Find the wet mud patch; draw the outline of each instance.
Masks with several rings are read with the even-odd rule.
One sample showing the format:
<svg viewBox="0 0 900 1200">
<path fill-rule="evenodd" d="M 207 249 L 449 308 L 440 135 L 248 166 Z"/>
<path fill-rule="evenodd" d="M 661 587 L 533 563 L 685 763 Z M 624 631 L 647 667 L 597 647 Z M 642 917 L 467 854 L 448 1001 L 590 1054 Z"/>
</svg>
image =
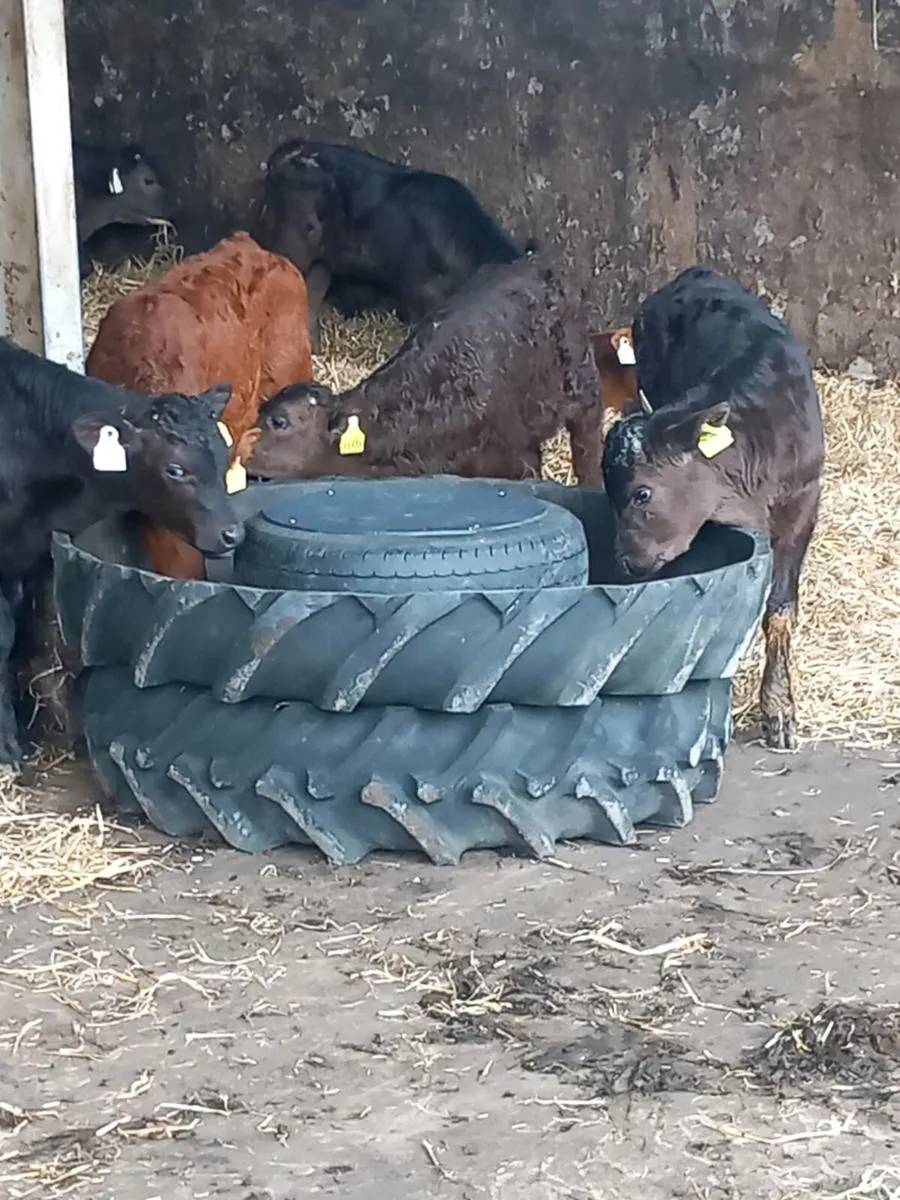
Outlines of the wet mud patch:
<svg viewBox="0 0 900 1200">
<path fill-rule="evenodd" d="M 677 884 L 705 886 L 730 881 L 736 884 L 757 877 L 790 878 L 807 874 L 813 876 L 826 873 L 858 849 L 851 839 L 838 839 L 828 844 L 820 843 L 803 830 L 786 830 L 770 834 L 763 838 L 732 839 L 732 845 L 747 846 L 751 852 L 736 863 L 728 863 L 723 859 L 702 863 L 672 864 L 665 873 Z"/>
<path fill-rule="evenodd" d="M 693 1053 L 671 1040 L 621 1025 L 607 1025 L 575 1040 L 557 1043 L 522 1059 L 520 1064 L 525 1070 L 557 1076 L 561 1081 L 589 1090 L 595 1098 L 631 1094 L 648 1096 L 669 1092 L 683 1092 L 695 1095 L 722 1095 L 728 1090 L 722 1064 L 711 1058 Z"/>
<path fill-rule="evenodd" d="M 900 1005 L 872 1006 L 842 1002 L 822 1005 L 797 1017 L 743 1057 L 755 1083 L 783 1095 L 798 1091 L 838 1090 L 847 1097 L 881 1099 L 900 1092 Z"/>
</svg>

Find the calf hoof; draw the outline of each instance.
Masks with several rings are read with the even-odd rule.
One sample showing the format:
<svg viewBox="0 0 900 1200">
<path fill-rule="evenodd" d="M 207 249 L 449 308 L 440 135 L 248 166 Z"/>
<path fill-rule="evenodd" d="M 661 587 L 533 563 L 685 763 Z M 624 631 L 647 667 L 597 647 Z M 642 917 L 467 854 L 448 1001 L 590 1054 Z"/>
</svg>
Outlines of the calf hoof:
<svg viewBox="0 0 900 1200">
<path fill-rule="evenodd" d="M 796 721 L 792 714 L 782 713 L 763 717 L 761 722 L 763 743 L 768 748 L 774 750 L 797 750 L 798 743 Z"/>
<path fill-rule="evenodd" d="M 5 768 L 18 771 L 22 763 L 24 756 L 21 746 L 17 737 L 0 736 L 0 772 Z"/>
<path fill-rule="evenodd" d="M 19 738 L 18 726 L 11 714 L 8 719 L 0 722 L 0 767 L 18 768 L 21 764 L 24 755 Z"/>
</svg>

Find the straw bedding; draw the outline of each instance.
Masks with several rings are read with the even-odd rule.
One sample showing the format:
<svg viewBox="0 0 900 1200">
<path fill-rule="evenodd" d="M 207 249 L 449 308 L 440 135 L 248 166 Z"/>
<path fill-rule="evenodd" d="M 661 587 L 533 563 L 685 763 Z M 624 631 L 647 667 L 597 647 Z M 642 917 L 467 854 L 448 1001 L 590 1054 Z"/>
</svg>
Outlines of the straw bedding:
<svg viewBox="0 0 900 1200">
<path fill-rule="evenodd" d="M 844 377 L 818 373 L 817 378 L 826 418 L 827 455 L 822 511 L 801 584 L 801 612 L 794 645 L 795 688 L 802 731 L 809 740 L 834 739 L 870 747 L 891 740 L 900 728 L 900 433 L 900 387 L 892 383 L 876 386 L 855 383 Z M 388 356 L 401 342 L 406 328 L 386 315 L 344 321 L 330 313 L 323 320 L 321 355 L 313 360 L 317 378 L 335 388 L 352 386 Z M 84 285 L 85 340 L 89 345 L 105 310 L 117 295 L 133 289 L 178 259 L 179 252 L 161 229 L 158 249 L 151 263 L 130 263 L 115 272 L 100 270 Z M 761 638 L 743 665 L 735 686 L 736 719 L 740 728 L 754 723 L 761 662 Z M 543 475 L 570 484 L 574 482 L 567 434 L 561 433 L 545 446 Z"/>
</svg>

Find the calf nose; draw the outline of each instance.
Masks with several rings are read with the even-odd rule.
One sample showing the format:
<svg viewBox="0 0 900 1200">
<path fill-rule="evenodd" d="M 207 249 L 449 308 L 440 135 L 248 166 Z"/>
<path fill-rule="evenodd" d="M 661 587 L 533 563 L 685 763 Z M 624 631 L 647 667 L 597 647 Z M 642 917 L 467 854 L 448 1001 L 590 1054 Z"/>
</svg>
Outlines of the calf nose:
<svg viewBox="0 0 900 1200">
<path fill-rule="evenodd" d="M 244 538 L 244 533 L 243 526 L 239 525 L 234 525 L 224 529 L 221 533 L 220 538 L 223 545 L 228 551 L 232 551 L 240 545 Z"/>
</svg>

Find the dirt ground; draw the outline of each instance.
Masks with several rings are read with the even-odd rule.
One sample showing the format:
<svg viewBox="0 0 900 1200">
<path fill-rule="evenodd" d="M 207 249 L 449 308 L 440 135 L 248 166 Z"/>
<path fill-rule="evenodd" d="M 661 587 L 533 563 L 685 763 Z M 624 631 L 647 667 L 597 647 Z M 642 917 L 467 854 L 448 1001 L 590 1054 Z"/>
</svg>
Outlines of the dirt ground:
<svg viewBox="0 0 900 1200">
<path fill-rule="evenodd" d="M 117 834 L 158 846 L 160 863 L 137 888 L 83 892 L 0 916 L 0 1195 L 124 1200 L 288 1200 L 327 1195 L 350 1200 L 561 1200 L 689 1198 L 893 1197 L 900 1194 L 900 753 L 860 756 L 825 748 L 777 757 L 747 743 L 731 747 L 721 797 L 685 830 L 648 832 L 638 850 L 565 844 L 554 863 L 535 863 L 487 852 L 470 855 L 459 868 L 436 868 L 416 859 L 373 859 L 355 868 L 332 868 L 304 849 L 251 858 L 216 846 L 171 845 L 147 831 Z M 56 810 L 95 802 L 98 796 L 84 766 L 58 769 L 45 803 Z"/>
</svg>

